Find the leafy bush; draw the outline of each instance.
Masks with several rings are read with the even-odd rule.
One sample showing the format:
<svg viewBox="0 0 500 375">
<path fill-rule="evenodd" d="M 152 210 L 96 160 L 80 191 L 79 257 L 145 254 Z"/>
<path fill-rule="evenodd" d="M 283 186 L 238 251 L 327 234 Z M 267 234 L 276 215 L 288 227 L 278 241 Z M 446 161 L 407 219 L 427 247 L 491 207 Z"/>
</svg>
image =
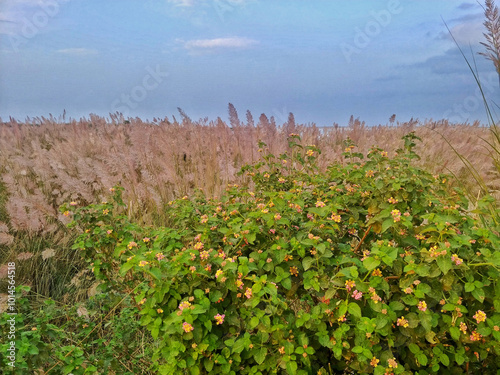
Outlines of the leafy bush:
<svg viewBox="0 0 500 375">
<path fill-rule="evenodd" d="M 102 294 L 95 296 L 84 305 L 62 306 L 50 299 L 45 300 L 42 307 L 34 308 L 30 302 L 29 287 L 21 286 L 16 289 L 16 303 L 17 315 L 0 314 L 0 367 L 12 374 L 91 374 L 146 374 L 150 365 L 151 345 L 137 321 L 137 309 L 130 305 L 130 297 L 116 295 L 114 299 Z M 14 368 L 11 364 L 11 359 L 7 355 L 12 340 L 9 336 L 12 318 L 15 318 L 15 357 Z"/>
<path fill-rule="evenodd" d="M 474 212 L 468 212 L 468 202 L 462 193 L 450 189 L 446 175 L 434 176 L 412 165 L 418 157 L 414 150 L 416 136 L 411 133 L 404 137 L 404 145 L 393 157 L 375 147 L 366 156 L 355 152 L 355 145 L 347 141 L 343 164 L 332 165 L 324 172 L 315 167 L 320 151 L 313 146 L 302 146 L 298 135 L 289 136 L 289 153 L 278 156 L 266 154 L 259 163 L 244 167 L 241 173 L 251 178 L 246 186 L 231 186 L 220 200 L 206 198 L 202 192 L 171 202 L 167 210 L 173 224 L 167 228 L 143 227 L 128 221 L 120 187 L 113 188 L 113 201 L 81 208 L 68 205 L 62 209 L 83 232 L 73 247 L 81 249 L 107 293 L 131 293 L 140 312 L 140 321 L 159 342 L 152 360 L 159 374 L 261 374 L 278 373 L 301 374 L 352 371 L 359 373 L 398 374 L 462 373 L 474 369 L 491 373 L 500 367 L 500 273 L 499 232 L 488 229 L 487 198 L 482 201 Z"/>
</svg>

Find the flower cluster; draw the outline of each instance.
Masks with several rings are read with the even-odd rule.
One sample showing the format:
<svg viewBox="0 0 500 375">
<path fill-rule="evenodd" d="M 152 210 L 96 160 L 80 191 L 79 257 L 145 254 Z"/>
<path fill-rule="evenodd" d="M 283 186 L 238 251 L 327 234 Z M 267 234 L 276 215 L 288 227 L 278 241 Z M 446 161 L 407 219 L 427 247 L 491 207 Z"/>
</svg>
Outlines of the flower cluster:
<svg viewBox="0 0 500 375">
<path fill-rule="evenodd" d="M 345 285 L 346 289 L 350 292 L 352 288 L 354 288 L 356 285 L 355 281 L 351 280 L 346 280 Z"/>
<path fill-rule="evenodd" d="M 187 301 L 184 301 L 179 304 L 179 308 L 182 312 L 185 309 L 190 308 L 191 304 L 191 303 Z"/>
<path fill-rule="evenodd" d="M 216 324 L 219 325 L 221 325 L 224 321 L 225 315 L 218 314 L 214 316 L 215 321 L 216 319 Z"/>
<path fill-rule="evenodd" d="M 434 257 L 436 258 L 442 255 L 446 255 L 447 254 L 447 250 L 445 249 L 441 251 L 440 252 L 438 246 L 434 245 L 436 246 L 432 246 L 429 251 L 430 255 L 430 257 Z"/>
<path fill-rule="evenodd" d="M 485 322 L 487 317 L 485 313 L 481 310 L 478 310 L 474 316 L 473 317 L 476 321 L 478 324 L 482 322 Z"/>
<path fill-rule="evenodd" d="M 408 320 L 403 317 L 402 317 L 397 320 L 397 326 L 401 326 L 405 328 L 407 328 L 409 324 L 408 325 Z"/>
<path fill-rule="evenodd" d="M 391 211 L 391 214 L 393 218 L 394 222 L 399 222 L 401 219 L 401 212 L 399 210 L 395 209 Z"/>
<path fill-rule="evenodd" d="M 459 258 L 457 254 L 453 254 L 451 257 L 451 260 L 456 264 L 454 265 L 459 265 L 463 263 L 463 259 Z"/>
<path fill-rule="evenodd" d="M 363 293 L 357 290 L 355 290 L 352 295 L 352 297 L 356 300 L 358 300 L 362 298 Z"/>
<path fill-rule="evenodd" d="M 182 325 L 182 329 L 187 333 L 188 333 L 194 330 L 193 326 L 190 324 L 186 322 L 185 321 Z"/>
</svg>

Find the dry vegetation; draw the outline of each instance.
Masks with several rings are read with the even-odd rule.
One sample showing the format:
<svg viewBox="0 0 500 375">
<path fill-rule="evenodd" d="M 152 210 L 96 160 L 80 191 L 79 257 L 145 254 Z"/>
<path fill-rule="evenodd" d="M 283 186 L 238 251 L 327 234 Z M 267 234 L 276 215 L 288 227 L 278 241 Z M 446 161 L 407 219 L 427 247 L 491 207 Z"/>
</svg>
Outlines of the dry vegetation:
<svg viewBox="0 0 500 375">
<path fill-rule="evenodd" d="M 455 149 L 475 166 L 494 191 L 499 189 L 499 181 L 494 179 L 494 166 L 481 138 L 489 138 L 488 129 L 475 125 L 452 125 L 444 121 L 421 124 L 416 122 L 388 126 L 368 127 L 358 120 L 352 120 L 348 126 L 319 129 L 314 126 L 295 125 L 292 120 L 279 128 L 262 115 L 256 127 L 249 124 L 230 127 L 220 120 L 209 123 L 205 121 L 193 122 L 187 119 L 180 123 L 166 120 L 146 123 L 136 119 L 125 125 L 94 116 L 65 124 L 44 118 L 31 124 L 12 122 L 0 124 L 0 173 L 8 198 L 5 207 L 8 218 L 1 218 L 13 231 L 25 230 L 38 233 L 54 233 L 68 219 L 57 212 L 63 202 L 76 201 L 80 204 L 89 204 L 103 199 L 109 187 L 119 183 L 125 187 L 130 214 L 149 222 L 159 218 L 162 206 L 175 197 L 187 194 L 199 187 L 210 195 L 220 195 L 228 182 L 237 181 L 236 173 L 243 164 L 258 160 L 258 140 L 264 141 L 275 155 L 287 150 L 286 136 L 291 132 L 300 133 L 306 144 L 314 144 L 322 150 L 321 163 L 324 167 L 333 162 L 341 162 L 342 141 L 349 137 L 365 152 L 374 144 L 392 152 L 401 145 L 400 138 L 413 129 L 424 141 L 418 146 L 422 164 L 436 172 L 451 172 L 467 185 L 472 186 L 467 169 L 441 136 L 445 137 Z M 0 224 L 1 240 L 8 241 L 6 226 Z"/>
</svg>

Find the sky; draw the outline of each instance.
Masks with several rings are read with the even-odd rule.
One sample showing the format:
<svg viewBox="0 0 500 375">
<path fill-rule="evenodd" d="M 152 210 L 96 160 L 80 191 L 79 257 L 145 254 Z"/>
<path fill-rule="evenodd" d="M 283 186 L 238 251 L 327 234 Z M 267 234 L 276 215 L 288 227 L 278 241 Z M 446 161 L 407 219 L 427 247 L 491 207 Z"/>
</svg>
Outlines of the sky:
<svg viewBox="0 0 500 375">
<path fill-rule="evenodd" d="M 413 118 L 422 121 L 447 119 L 453 122 L 486 121 L 484 106 L 473 76 L 447 30 L 446 24 L 471 63 L 475 65 L 488 100 L 499 98 L 499 79 L 492 62 L 477 54 L 483 50 L 483 10 L 476 0 L 382 0 L 141 0 L 0 0 L 0 118 L 7 121 L 10 115 L 19 120 L 40 116 L 78 118 L 92 114 L 103 116 L 118 112 L 127 117 L 139 117 L 145 120 L 175 116 L 179 118 L 178 107 L 194 120 L 202 118 L 228 120 L 228 103 L 233 103 L 242 122 L 248 109 L 256 120 L 261 113 L 274 117 L 278 125 L 284 123 L 291 111 L 298 123 L 314 123 L 319 126 L 346 125 L 351 115 L 371 125 L 386 124 L 394 113 L 400 122 Z"/>
</svg>

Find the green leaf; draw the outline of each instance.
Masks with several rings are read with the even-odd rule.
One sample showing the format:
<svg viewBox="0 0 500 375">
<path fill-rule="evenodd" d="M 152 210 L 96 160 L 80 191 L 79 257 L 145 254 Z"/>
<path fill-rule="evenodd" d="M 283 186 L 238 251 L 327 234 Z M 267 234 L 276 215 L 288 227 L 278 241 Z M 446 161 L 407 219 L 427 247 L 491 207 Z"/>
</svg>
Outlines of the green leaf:
<svg viewBox="0 0 500 375">
<path fill-rule="evenodd" d="M 427 356 L 422 352 L 421 352 L 417 354 L 416 357 L 417 360 L 421 366 L 427 366 L 428 362 Z"/>
<path fill-rule="evenodd" d="M 414 343 L 412 343 L 408 346 L 410 350 L 413 354 L 418 354 L 416 353 L 420 352 L 420 347 Z"/>
<path fill-rule="evenodd" d="M 195 306 L 194 304 L 194 309 L 192 310 L 191 311 L 192 314 L 198 314 L 198 315 L 203 313 L 207 311 L 207 309 L 200 305 L 196 304 Z"/>
<path fill-rule="evenodd" d="M 391 303 L 390 301 L 389 307 L 394 311 L 399 311 L 404 309 L 405 307 L 406 306 L 402 303 L 397 301 L 392 301 Z"/>
<path fill-rule="evenodd" d="M 372 257 L 367 257 L 363 262 L 363 266 L 369 271 L 373 270 L 379 266 L 381 262 L 379 260 Z"/>
<path fill-rule="evenodd" d="M 214 362 L 208 358 L 205 358 L 204 363 L 205 369 L 209 372 L 211 372 L 214 366 Z"/>
<path fill-rule="evenodd" d="M 359 275 L 358 268 L 356 266 L 352 266 L 350 269 L 350 273 L 352 277 L 353 278 L 357 278 Z"/>
<path fill-rule="evenodd" d="M 303 259 L 302 264 L 305 271 L 306 271 L 315 263 L 315 259 L 311 257 L 307 257 Z"/>
<path fill-rule="evenodd" d="M 447 367 L 449 366 L 450 362 L 449 357 L 444 353 L 443 352 L 440 356 L 440 359 L 441 363 Z"/>
<path fill-rule="evenodd" d="M 212 321 L 210 320 L 208 320 L 204 322 L 204 326 L 206 327 L 208 331 L 211 331 L 212 329 Z"/>
<path fill-rule="evenodd" d="M 67 364 L 69 365 L 64 366 L 63 370 L 63 374 L 68 374 L 76 367 L 72 364 Z"/>
<path fill-rule="evenodd" d="M 391 218 L 387 218 L 387 219 L 383 221 L 382 226 L 381 233 L 383 233 L 394 224 L 394 220 Z"/>
<path fill-rule="evenodd" d="M 160 280 L 161 280 L 162 276 L 161 270 L 158 268 L 154 267 L 146 271 L 148 274 L 152 275 L 155 279 Z"/>
<path fill-rule="evenodd" d="M 257 350 L 256 354 L 254 356 L 255 361 L 259 364 L 259 365 L 263 363 L 266 357 L 267 353 L 267 348 L 265 347 L 261 347 L 261 348 Z"/>
<path fill-rule="evenodd" d="M 37 347 L 35 346 L 30 346 L 28 350 L 29 354 L 35 355 L 39 353 L 39 351 Z"/>
<path fill-rule="evenodd" d="M 453 339 L 458 341 L 460 337 L 460 331 L 458 327 L 450 327 L 450 334 Z"/>
<path fill-rule="evenodd" d="M 349 304 L 347 309 L 350 314 L 358 318 L 361 318 L 362 316 L 361 309 L 359 305 L 353 302 L 349 303 Z"/>
<path fill-rule="evenodd" d="M 356 346 L 352 348 L 352 352 L 359 354 L 363 352 L 364 348 L 361 346 Z"/>
<path fill-rule="evenodd" d="M 232 352 L 235 353 L 241 353 L 245 348 L 245 340 L 242 339 L 238 339 L 240 340 L 236 341 L 234 345 L 233 344 Z"/>
<path fill-rule="evenodd" d="M 119 271 L 120 275 L 120 276 L 124 276 L 134 265 L 132 262 L 128 262 L 124 264 L 123 264 Z"/>
<path fill-rule="evenodd" d="M 466 358 L 462 353 L 457 353 L 459 352 L 455 353 L 455 359 L 456 363 L 460 366 L 461 365 L 465 362 Z"/>
<path fill-rule="evenodd" d="M 451 260 L 446 257 L 442 256 L 439 256 L 436 261 L 438 266 L 443 273 L 443 274 L 447 274 L 448 272 L 452 267 L 452 265 Z"/>
<path fill-rule="evenodd" d="M 465 292 L 472 292 L 475 288 L 475 287 L 474 283 L 467 282 L 466 284 L 465 282 Z"/>
<path fill-rule="evenodd" d="M 252 329 L 256 327 L 256 325 L 257 327 L 260 321 L 258 317 L 255 316 L 251 318 L 250 323 L 250 329 Z"/>
<path fill-rule="evenodd" d="M 286 277 L 288 278 L 282 280 L 281 283 L 281 284 L 285 289 L 290 290 L 292 286 L 292 282 L 290 277 Z"/>
<path fill-rule="evenodd" d="M 472 294 L 478 301 L 482 303 L 484 301 L 485 297 L 485 293 L 483 289 L 479 289 L 477 288 L 472 291 Z"/>
<path fill-rule="evenodd" d="M 337 289 L 333 288 L 329 288 L 325 293 L 324 298 L 326 299 L 330 299 L 334 296 L 337 291 Z"/>
<path fill-rule="evenodd" d="M 297 371 L 297 363 L 293 361 L 290 361 L 286 363 L 286 367 L 287 371 L 288 374 L 295 375 Z"/>
</svg>

